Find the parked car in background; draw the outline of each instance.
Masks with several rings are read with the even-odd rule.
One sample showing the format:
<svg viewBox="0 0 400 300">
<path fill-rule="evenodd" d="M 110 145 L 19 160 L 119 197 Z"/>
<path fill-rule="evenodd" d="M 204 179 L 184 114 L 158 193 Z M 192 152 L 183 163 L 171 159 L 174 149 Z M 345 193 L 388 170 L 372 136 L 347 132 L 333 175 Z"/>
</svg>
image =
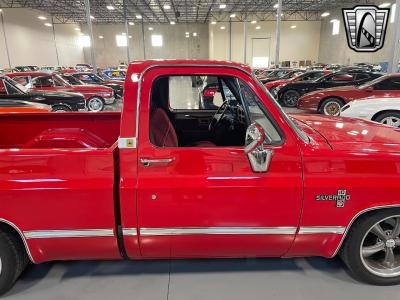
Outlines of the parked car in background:
<svg viewBox="0 0 400 300">
<path fill-rule="evenodd" d="M 37 66 L 17 66 L 13 68 L 13 71 L 16 72 L 27 72 L 38 71 L 39 69 L 39 67 Z"/>
<path fill-rule="evenodd" d="M 274 71 L 274 69 L 264 68 L 254 68 L 253 71 L 254 75 L 258 78 L 261 79 L 259 78 L 264 78 L 269 74 Z"/>
<path fill-rule="evenodd" d="M 0 76 L 0 102 L 4 100 L 10 101 L 11 100 L 20 100 L 32 102 L 41 104 L 45 104 L 50 105 L 53 111 L 83 111 L 86 109 L 85 100 L 84 96 L 82 94 L 57 91 L 59 92 L 45 91 L 37 91 L 31 90 L 24 86 L 16 82 L 10 78 L 6 76 Z"/>
<path fill-rule="evenodd" d="M 118 99 L 122 99 L 123 93 L 123 87 L 124 81 L 121 80 L 105 79 L 96 74 L 89 72 L 74 72 L 76 73 L 65 74 L 64 73 L 62 77 L 67 80 L 70 84 L 75 85 L 84 83 L 85 84 L 94 84 L 106 86 L 112 88 L 114 92 L 115 97 Z M 72 79 L 74 77 L 75 81 Z"/>
<path fill-rule="evenodd" d="M 125 80 L 126 73 L 125 71 L 115 70 L 103 70 L 101 74 L 98 74 L 105 79 L 118 80 Z"/>
<path fill-rule="evenodd" d="M 40 71 L 46 72 L 50 73 L 57 72 L 61 71 L 65 69 L 65 67 L 61 66 L 42 66 L 40 69 Z"/>
<path fill-rule="evenodd" d="M 11 100 L 4 99 L 0 99 L 0 113 L 27 113 L 36 112 L 34 113 L 41 112 L 50 112 L 52 111 L 52 107 L 50 105 L 25 101 L 10 99 Z"/>
<path fill-rule="evenodd" d="M 306 72 L 304 71 L 299 69 L 281 68 L 273 71 L 263 78 L 259 78 L 259 79 L 263 84 L 267 84 L 265 83 L 269 82 L 282 79 L 289 79 L 294 77 L 300 74 Z"/>
<path fill-rule="evenodd" d="M 86 105 L 89 111 L 96 112 L 102 111 L 106 104 L 110 104 L 114 103 L 115 99 L 113 90 L 111 88 L 99 85 L 71 85 L 59 75 L 55 73 L 50 74 L 43 72 L 22 72 L 20 73 L 11 73 L 7 75 L 12 78 L 13 78 L 18 82 L 33 90 L 62 91 L 81 93 L 85 98 L 87 103 Z"/>
<path fill-rule="evenodd" d="M 93 70 L 93 66 L 89 64 L 79 63 L 77 64 L 76 64 L 74 68 L 77 70 L 82 71 L 91 71 Z"/>
<path fill-rule="evenodd" d="M 294 77 L 287 79 L 281 79 L 265 83 L 264 85 L 271 93 L 275 98 L 277 94 L 277 91 L 281 86 L 290 82 L 297 82 L 302 81 L 315 80 L 321 77 L 322 76 L 332 73 L 332 71 L 326 70 L 311 70 L 313 71 L 308 71 L 304 73 L 302 73 Z"/>
<path fill-rule="evenodd" d="M 350 102 L 341 108 L 340 116 L 345 117 L 349 117 L 366 119 L 374 121 L 391 126 L 395 127 L 400 128 L 400 97 L 392 98 L 372 98 L 356 100 Z"/>
<path fill-rule="evenodd" d="M 399 73 L 382 76 L 372 81 L 366 83 L 360 86 L 347 86 L 331 88 L 312 92 L 305 95 L 299 99 L 297 107 L 303 110 L 322 113 L 320 114 L 332 115 L 336 116 L 339 115 L 341 107 L 351 101 L 368 97 L 400 97 L 400 73 Z"/>
<path fill-rule="evenodd" d="M 285 106 L 290 107 L 296 107 L 299 99 L 304 94 L 317 90 L 335 87 L 337 86 L 360 85 L 377 78 L 384 74 L 371 72 L 361 70 L 354 71 L 344 72 L 340 71 L 320 77 L 319 79 L 311 81 L 305 81 L 289 83 L 284 86 L 278 91 L 277 96 L 278 101 Z"/>
</svg>

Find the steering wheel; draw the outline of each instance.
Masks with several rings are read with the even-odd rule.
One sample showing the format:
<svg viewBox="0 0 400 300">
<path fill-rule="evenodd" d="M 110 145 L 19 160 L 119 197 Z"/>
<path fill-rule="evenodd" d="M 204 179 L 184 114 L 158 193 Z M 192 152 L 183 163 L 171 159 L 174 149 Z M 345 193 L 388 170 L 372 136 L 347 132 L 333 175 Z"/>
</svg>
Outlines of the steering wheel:
<svg viewBox="0 0 400 300">
<path fill-rule="evenodd" d="M 214 115 L 209 125 L 209 131 L 212 132 L 213 132 L 219 123 L 223 118 L 223 117 L 227 111 L 228 110 L 230 110 L 230 106 L 228 102 L 230 102 L 227 100 L 223 102 L 223 103 L 218 109 Z"/>
</svg>

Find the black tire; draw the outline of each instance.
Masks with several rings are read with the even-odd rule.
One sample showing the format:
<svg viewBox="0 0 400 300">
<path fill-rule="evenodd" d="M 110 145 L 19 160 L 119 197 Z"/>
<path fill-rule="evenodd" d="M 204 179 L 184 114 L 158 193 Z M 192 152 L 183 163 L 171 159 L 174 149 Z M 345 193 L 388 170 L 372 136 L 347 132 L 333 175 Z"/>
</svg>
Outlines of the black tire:
<svg viewBox="0 0 400 300">
<path fill-rule="evenodd" d="M 102 98 L 98 97 L 92 97 L 87 101 L 87 105 L 88 111 L 94 112 L 98 112 L 103 111 L 105 106 L 105 102 Z"/>
<path fill-rule="evenodd" d="M 11 289 L 17 279 L 26 267 L 29 261 L 27 254 L 22 243 L 18 238 L 11 234 L 0 231 L 0 259 L 1 263 L 0 276 L 0 295 L 2 295 Z"/>
<path fill-rule="evenodd" d="M 70 112 L 71 110 L 68 106 L 62 105 L 56 105 L 52 106 L 52 111 L 55 112 Z"/>
<path fill-rule="evenodd" d="M 379 276 L 373 273 L 365 266 L 361 257 L 361 246 L 367 233 L 376 224 L 392 216 L 400 216 L 400 208 L 395 208 L 391 209 L 386 209 L 373 213 L 367 214 L 359 219 L 350 229 L 341 250 L 340 255 L 342 259 L 349 269 L 352 276 L 358 280 L 369 284 L 386 286 L 384 285 L 394 285 L 400 283 L 400 275 L 393 277 L 387 277 Z"/>
<path fill-rule="evenodd" d="M 282 99 L 284 106 L 289 107 L 297 107 L 298 101 L 300 97 L 300 93 L 298 91 L 294 90 L 288 90 L 284 92 L 282 96 Z"/>
<path fill-rule="evenodd" d="M 335 116 L 339 116 L 341 108 L 343 107 L 345 103 L 340 99 L 333 97 L 332 97 L 325 99 L 321 104 L 319 110 L 320 114 Z"/>
<path fill-rule="evenodd" d="M 373 119 L 374 121 L 388 125 L 394 126 L 395 127 L 400 128 L 400 112 L 393 111 L 389 111 L 389 112 L 382 113 L 378 115 Z M 390 119 L 391 121 L 391 122 L 389 121 Z"/>
</svg>

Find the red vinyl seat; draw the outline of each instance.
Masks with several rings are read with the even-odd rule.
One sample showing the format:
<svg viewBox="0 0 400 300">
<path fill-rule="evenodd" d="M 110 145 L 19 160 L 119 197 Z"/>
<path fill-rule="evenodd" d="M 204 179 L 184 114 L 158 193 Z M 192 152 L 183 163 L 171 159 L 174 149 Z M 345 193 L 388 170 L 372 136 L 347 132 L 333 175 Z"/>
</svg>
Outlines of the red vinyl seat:
<svg viewBox="0 0 400 300">
<path fill-rule="evenodd" d="M 167 114 L 163 109 L 159 108 L 155 108 L 151 113 L 150 122 L 150 139 L 152 143 L 156 146 L 161 147 L 178 147 L 179 145 L 178 138 L 175 130 L 173 125 L 170 120 Z M 207 141 L 199 141 L 190 146 L 199 147 L 215 147 L 214 143 Z"/>
</svg>

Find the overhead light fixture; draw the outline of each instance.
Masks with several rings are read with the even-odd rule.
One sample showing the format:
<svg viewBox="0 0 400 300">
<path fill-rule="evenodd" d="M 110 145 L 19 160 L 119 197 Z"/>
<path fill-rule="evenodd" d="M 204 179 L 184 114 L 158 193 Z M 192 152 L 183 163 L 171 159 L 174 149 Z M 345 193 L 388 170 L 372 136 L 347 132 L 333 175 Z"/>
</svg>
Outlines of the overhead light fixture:
<svg viewBox="0 0 400 300">
<path fill-rule="evenodd" d="M 78 40 L 79 45 L 82 47 L 91 47 L 91 40 L 89 36 L 87 35 L 81 35 Z"/>
<path fill-rule="evenodd" d="M 193 34 L 193 37 L 197 37 L 197 32 L 193 32 L 192 36 Z"/>
<path fill-rule="evenodd" d="M 44 16 L 38 16 L 38 19 L 42 20 L 46 20 L 47 18 Z"/>
<path fill-rule="evenodd" d="M 171 25 L 175 25 L 177 23 L 175 21 L 171 21 L 170 23 Z"/>
<path fill-rule="evenodd" d="M 256 24 L 258 22 L 256 20 L 252 20 L 251 23 L 252 24 Z"/>
<path fill-rule="evenodd" d="M 142 19 L 142 16 L 138 14 L 139 15 L 136 15 L 137 20 L 138 19 Z"/>
<path fill-rule="evenodd" d="M 105 37 L 101 35 L 98 36 L 99 39 L 103 39 Z"/>
<path fill-rule="evenodd" d="M 273 7 L 274 9 L 278 9 L 279 8 L 279 4 L 277 2 Z"/>
<path fill-rule="evenodd" d="M 128 38 L 131 39 L 132 37 L 133 36 L 129 35 Z"/>
<path fill-rule="evenodd" d="M 90 18 L 91 19 L 95 19 L 95 17 L 91 15 Z"/>
<path fill-rule="evenodd" d="M 1 10 L 0 8 L 0 13 L 3 12 L 2 8 Z"/>
<path fill-rule="evenodd" d="M 391 6 L 391 3 L 386 2 L 381 4 L 377 7 L 382 8 L 386 8 Z"/>
<path fill-rule="evenodd" d="M 261 26 L 256 26 L 255 29 L 257 30 L 261 29 Z"/>
<path fill-rule="evenodd" d="M 127 23 L 131 26 L 135 25 L 134 22 L 133 23 L 132 21 Z"/>
<path fill-rule="evenodd" d="M 226 8 L 226 4 L 220 4 L 219 7 L 221 9 L 225 9 Z"/>
<path fill-rule="evenodd" d="M 333 19 L 329 21 L 332 23 L 334 23 L 340 21 L 337 19 Z"/>
<path fill-rule="evenodd" d="M 225 26 L 221 26 L 220 28 L 221 30 L 225 30 Z"/>
<path fill-rule="evenodd" d="M 163 45 L 163 39 L 162 35 L 152 35 L 151 38 L 152 46 L 155 47 L 162 47 Z"/>
<path fill-rule="evenodd" d="M 50 23 L 44 23 L 45 26 L 50 27 L 53 25 Z"/>
<path fill-rule="evenodd" d="M 116 43 L 117 47 L 127 47 L 128 43 L 127 44 L 127 39 L 125 35 L 116 35 Z"/>
<path fill-rule="evenodd" d="M 77 27 L 73 29 L 76 31 L 80 31 L 80 28 Z"/>
<path fill-rule="evenodd" d="M 149 27 L 148 29 L 149 31 L 153 31 L 153 27 Z"/>
<path fill-rule="evenodd" d="M 120 33 L 124 36 L 127 34 L 124 32 Z"/>
<path fill-rule="evenodd" d="M 106 8 L 109 10 L 115 10 L 115 7 L 111 5 L 107 5 Z"/>
<path fill-rule="evenodd" d="M 162 7 L 166 10 L 170 10 L 171 8 L 172 7 L 168 4 L 166 4 Z"/>
<path fill-rule="evenodd" d="M 218 23 L 216 21 L 212 21 L 211 24 L 214 25 Z"/>
<path fill-rule="evenodd" d="M 232 14 L 231 13 L 230 18 L 235 18 L 236 16 L 236 14 Z"/>
<path fill-rule="evenodd" d="M 295 25 L 290 26 L 291 29 L 294 29 L 298 26 Z"/>
<path fill-rule="evenodd" d="M 185 32 L 185 35 L 189 35 L 190 33 L 189 32 Z"/>
<path fill-rule="evenodd" d="M 283 15 L 285 14 L 281 13 L 281 17 L 283 17 Z M 278 17 L 278 14 L 274 15 L 277 17 Z"/>
<path fill-rule="evenodd" d="M 321 14 L 321 17 L 326 17 L 330 15 L 330 13 L 329 12 L 325 12 Z"/>
</svg>

